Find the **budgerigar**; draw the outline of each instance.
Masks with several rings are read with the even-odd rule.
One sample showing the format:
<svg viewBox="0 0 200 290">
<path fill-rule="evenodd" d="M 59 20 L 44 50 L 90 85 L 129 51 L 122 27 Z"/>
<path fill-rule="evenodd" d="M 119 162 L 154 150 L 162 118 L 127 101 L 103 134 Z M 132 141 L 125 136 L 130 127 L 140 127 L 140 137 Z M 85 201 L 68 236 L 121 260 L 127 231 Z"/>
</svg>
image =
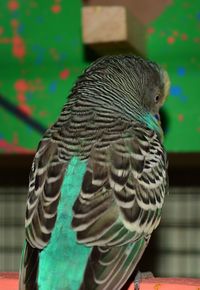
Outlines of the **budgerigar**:
<svg viewBox="0 0 200 290">
<path fill-rule="evenodd" d="M 21 262 L 19 289 L 34 290 L 120 290 L 135 268 L 145 249 L 152 233 L 159 223 L 165 195 L 168 189 L 167 174 L 167 157 L 162 145 L 163 139 L 163 133 L 156 116 L 168 93 L 169 87 L 169 79 L 167 73 L 155 63 L 135 56 L 109 56 L 101 58 L 90 65 L 76 82 L 58 119 L 46 132 L 39 145 L 31 169 L 26 211 L 25 228 L 25 242 Z"/>
</svg>

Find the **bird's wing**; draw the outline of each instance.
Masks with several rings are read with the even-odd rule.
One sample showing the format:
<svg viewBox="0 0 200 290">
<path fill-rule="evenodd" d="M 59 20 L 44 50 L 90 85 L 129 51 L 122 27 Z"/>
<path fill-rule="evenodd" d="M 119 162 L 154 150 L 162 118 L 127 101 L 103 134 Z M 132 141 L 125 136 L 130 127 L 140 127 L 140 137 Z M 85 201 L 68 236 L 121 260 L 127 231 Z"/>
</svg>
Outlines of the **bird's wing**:
<svg viewBox="0 0 200 290">
<path fill-rule="evenodd" d="M 19 288 L 21 290 L 29 289 L 36 290 L 38 289 L 37 282 L 37 277 L 39 257 L 39 251 L 45 247 L 49 240 L 56 221 L 58 203 L 60 198 L 60 191 L 63 180 L 67 162 L 63 162 L 59 160 L 59 152 L 57 142 L 52 138 L 43 138 L 38 147 L 38 149 L 33 162 L 29 180 L 29 188 L 26 207 L 25 230 L 25 236 L 26 240 L 21 259 L 20 271 Z"/>
<path fill-rule="evenodd" d="M 113 133 L 109 136 L 108 131 L 93 148 L 84 177 L 80 194 L 74 205 L 74 214 L 72 226 L 77 233 L 77 238 L 78 242 L 90 246 L 94 246 L 93 250 L 88 262 L 83 283 L 81 289 L 120 289 L 134 269 L 142 254 L 147 244 L 152 231 L 156 228 L 160 220 L 161 211 L 167 186 L 166 157 L 159 139 L 156 133 L 146 128 L 135 127 L 122 133 L 121 138 L 112 142 Z"/>
<path fill-rule="evenodd" d="M 58 146 L 54 140 L 46 138 L 48 139 L 43 139 L 40 143 L 32 165 L 29 182 L 29 189 L 26 207 L 25 229 L 26 239 L 33 248 L 42 249 L 46 246 L 51 236 L 51 233 L 54 226 L 56 220 L 57 210 L 57 206 L 59 201 L 60 195 L 60 191 L 64 176 L 66 167 L 66 163 L 60 161 L 59 158 Z"/>
</svg>

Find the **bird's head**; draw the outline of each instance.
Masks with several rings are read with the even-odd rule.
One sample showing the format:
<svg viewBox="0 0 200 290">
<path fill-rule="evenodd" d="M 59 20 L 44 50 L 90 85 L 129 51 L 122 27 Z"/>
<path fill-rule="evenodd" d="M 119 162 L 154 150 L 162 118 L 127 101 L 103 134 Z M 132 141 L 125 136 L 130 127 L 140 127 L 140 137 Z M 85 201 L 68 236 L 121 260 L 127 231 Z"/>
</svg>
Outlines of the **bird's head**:
<svg viewBox="0 0 200 290">
<path fill-rule="evenodd" d="M 140 121 L 144 121 L 148 126 L 153 128 L 157 123 L 155 116 L 159 114 L 159 109 L 163 104 L 169 92 L 170 82 L 167 72 L 155 63 L 150 61 L 148 61 L 136 56 L 107 56 L 99 59 L 86 69 L 83 75 L 79 80 L 78 85 L 78 89 L 83 91 L 84 95 L 87 93 L 87 98 L 88 98 L 98 105 L 106 106 L 107 108 L 111 107 L 115 111 L 117 111 L 127 117 L 133 119 Z"/>
</svg>

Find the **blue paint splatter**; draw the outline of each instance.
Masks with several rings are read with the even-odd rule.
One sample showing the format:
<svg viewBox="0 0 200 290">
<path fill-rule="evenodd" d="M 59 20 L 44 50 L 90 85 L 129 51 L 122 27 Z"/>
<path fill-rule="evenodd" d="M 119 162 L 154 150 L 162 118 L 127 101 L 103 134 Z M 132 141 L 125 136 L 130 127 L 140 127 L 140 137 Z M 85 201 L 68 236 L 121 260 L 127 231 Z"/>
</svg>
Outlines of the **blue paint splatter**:
<svg viewBox="0 0 200 290">
<path fill-rule="evenodd" d="M 56 35 L 55 37 L 55 41 L 58 42 L 62 42 L 63 40 L 63 36 L 61 35 Z"/>
<path fill-rule="evenodd" d="M 39 25 L 40 24 L 44 23 L 44 17 L 42 16 L 38 16 L 36 17 L 36 21 Z"/>
<path fill-rule="evenodd" d="M 22 24 L 20 24 L 17 30 L 19 34 L 20 33 L 23 33 L 25 29 L 25 26 Z"/>
<path fill-rule="evenodd" d="M 179 96 L 182 92 L 182 88 L 178 86 L 174 86 L 172 85 L 170 90 L 170 94 L 173 96 Z"/>
<path fill-rule="evenodd" d="M 179 96 L 180 100 L 184 102 L 186 102 L 188 99 L 188 97 L 184 95 L 180 95 L 182 96 Z"/>
<path fill-rule="evenodd" d="M 3 132 L 2 134 L 0 131 L 0 140 L 3 140 L 4 138 Z"/>
<path fill-rule="evenodd" d="M 42 63 L 44 59 L 44 54 L 42 53 L 40 55 L 39 53 L 36 57 L 35 62 L 37 65 L 43 64 Z"/>
<path fill-rule="evenodd" d="M 188 97 L 184 95 L 183 94 L 182 88 L 178 86 L 173 86 L 172 84 L 170 91 L 170 95 L 174 97 L 179 99 L 180 101 L 185 102 L 188 100 Z"/>
<path fill-rule="evenodd" d="M 57 81 L 52 82 L 49 86 L 49 90 L 52 94 L 53 93 L 56 91 L 57 87 Z"/>
<path fill-rule="evenodd" d="M 200 21 L 200 12 L 198 12 L 197 15 L 197 20 Z"/>
<path fill-rule="evenodd" d="M 26 126 L 26 132 L 29 134 L 33 134 L 34 132 L 33 128 L 29 127 L 31 126 Z"/>
<path fill-rule="evenodd" d="M 19 16 L 19 10 L 13 10 L 11 13 L 13 18 L 18 18 Z"/>
<path fill-rule="evenodd" d="M 29 101 L 33 99 L 33 92 L 28 92 L 27 91 L 26 96 L 27 101 Z"/>
<path fill-rule="evenodd" d="M 39 65 L 42 64 L 43 60 L 44 60 L 45 52 L 45 48 L 44 48 L 37 44 L 36 44 L 32 46 L 32 50 L 37 53 L 36 54 L 35 64 Z"/>
<path fill-rule="evenodd" d="M 40 52 L 44 51 L 44 48 L 38 44 L 35 44 L 32 46 L 32 50 L 36 52 Z"/>
<path fill-rule="evenodd" d="M 181 76 L 185 76 L 186 72 L 186 69 L 183 67 L 179 67 L 177 71 L 178 75 Z"/>
<path fill-rule="evenodd" d="M 64 60 L 68 59 L 66 58 L 68 57 L 66 52 L 62 52 L 60 55 L 60 60 L 64 61 Z"/>
</svg>

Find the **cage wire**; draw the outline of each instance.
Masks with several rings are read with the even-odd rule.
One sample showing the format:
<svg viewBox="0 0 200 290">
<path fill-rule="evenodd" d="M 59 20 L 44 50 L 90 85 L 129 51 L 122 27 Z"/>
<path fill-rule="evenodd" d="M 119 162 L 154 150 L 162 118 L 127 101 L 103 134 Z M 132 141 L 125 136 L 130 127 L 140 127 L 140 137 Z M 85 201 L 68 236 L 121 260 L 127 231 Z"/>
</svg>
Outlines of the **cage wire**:
<svg viewBox="0 0 200 290">
<path fill-rule="evenodd" d="M 158 228 L 155 232 L 154 237 L 153 253 L 150 254 L 154 263 L 154 267 L 153 271 L 156 276 L 167 277 L 200 277 L 200 212 L 200 187 L 171 187 L 169 196 L 166 196 L 164 208 L 163 209 L 161 222 Z M 0 271 L 10 272 L 19 270 L 20 257 L 24 239 L 24 224 L 25 208 L 27 189 L 24 187 L 1 187 L 0 190 Z M 151 261 L 147 263 L 151 266 Z"/>
</svg>

